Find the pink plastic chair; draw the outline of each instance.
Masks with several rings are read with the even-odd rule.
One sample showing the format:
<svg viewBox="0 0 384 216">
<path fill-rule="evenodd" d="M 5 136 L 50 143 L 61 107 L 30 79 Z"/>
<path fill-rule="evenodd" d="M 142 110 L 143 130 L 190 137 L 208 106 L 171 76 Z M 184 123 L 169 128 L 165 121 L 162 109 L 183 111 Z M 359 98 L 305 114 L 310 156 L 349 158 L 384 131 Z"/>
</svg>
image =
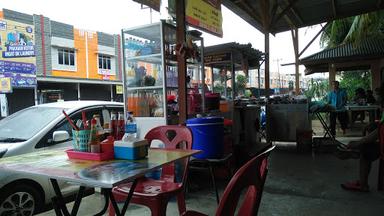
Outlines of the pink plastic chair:
<svg viewBox="0 0 384 216">
<path fill-rule="evenodd" d="M 276 146 L 271 146 L 266 150 L 253 158 L 240 168 L 232 178 L 225 190 L 215 215 L 217 216 L 228 215 L 235 215 L 236 209 L 242 192 L 245 188 L 247 191 L 238 211 L 237 210 L 237 215 L 242 216 L 250 216 L 257 215 L 266 178 L 268 170 L 267 167 L 267 160 L 270 153 Z M 188 211 L 183 215 L 188 216 L 202 216 L 206 214 L 204 214 L 194 211 Z"/>
<path fill-rule="evenodd" d="M 160 179 L 144 178 L 139 180 L 130 202 L 137 204 L 144 205 L 150 208 L 153 216 L 162 215 L 166 215 L 167 206 L 169 199 L 173 196 L 177 196 L 178 207 L 180 215 L 186 212 L 185 202 L 184 187 L 186 179 L 189 159 L 185 159 L 177 162 L 162 166 Z M 192 134 L 189 128 L 185 126 L 170 125 L 168 126 L 161 126 L 153 128 L 147 133 L 145 137 L 150 143 L 154 140 L 159 140 L 165 145 L 164 149 L 176 149 L 180 148 L 185 149 L 191 149 L 192 145 Z M 113 197 L 119 202 L 125 201 L 126 198 L 130 189 L 131 183 L 120 185 L 112 189 Z M 182 177 L 180 182 L 176 182 L 176 165 L 179 168 L 183 168 Z M 110 202 L 109 205 L 109 215 L 115 215 L 115 211 Z"/>
</svg>

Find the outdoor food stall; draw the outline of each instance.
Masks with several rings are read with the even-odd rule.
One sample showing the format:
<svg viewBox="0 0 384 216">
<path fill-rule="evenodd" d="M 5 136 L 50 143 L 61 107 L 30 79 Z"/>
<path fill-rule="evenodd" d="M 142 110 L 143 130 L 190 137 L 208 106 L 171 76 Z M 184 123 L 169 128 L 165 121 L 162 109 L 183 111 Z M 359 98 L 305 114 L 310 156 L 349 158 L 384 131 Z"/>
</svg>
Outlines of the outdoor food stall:
<svg viewBox="0 0 384 216">
<path fill-rule="evenodd" d="M 240 44 L 233 42 L 205 47 L 204 50 L 204 63 L 210 73 L 206 76 L 212 78 L 205 81 L 215 93 L 219 92 L 221 96 L 220 105 L 220 112 L 217 114 L 227 118 L 233 120 L 232 133 L 233 141 L 233 146 L 235 153 L 240 155 L 249 154 L 252 149 L 257 148 L 260 142 L 260 119 L 261 105 L 256 98 L 250 99 L 242 99 L 236 95 L 240 93 L 243 94 L 236 85 L 236 76 L 241 70 L 247 78 L 249 70 L 258 70 L 260 78 L 260 73 L 259 69 L 264 57 L 262 52 L 253 48 L 251 44 Z M 259 84 L 260 87 L 260 79 Z"/>
<path fill-rule="evenodd" d="M 176 29 L 174 25 L 168 23 L 163 20 L 162 22 L 122 30 L 124 69 L 123 83 L 124 89 L 125 114 L 128 111 L 132 112 L 137 123 L 138 137 L 143 138 L 146 133 L 152 128 L 161 125 L 174 124 L 178 124 L 178 106 L 177 102 L 178 94 L 178 74 L 176 54 L 177 50 L 176 43 Z M 198 31 L 190 31 L 187 35 L 187 45 L 191 48 L 187 62 L 187 70 L 191 77 L 198 79 L 200 73 L 203 69 L 203 62 L 201 57 L 203 54 L 203 40 Z M 199 97 L 193 98 L 189 98 L 190 115 L 196 112 L 201 110 Z M 198 91 L 198 86 L 196 86 L 195 91 Z"/>
<path fill-rule="evenodd" d="M 281 96 L 283 97 L 278 96 L 269 99 L 266 108 L 267 123 L 266 127 L 267 133 L 267 140 L 272 141 L 281 141 L 296 142 L 299 137 L 306 133 L 312 133 L 312 129 L 311 118 L 309 111 L 309 104 L 307 99 L 303 96 Z"/>
</svg>

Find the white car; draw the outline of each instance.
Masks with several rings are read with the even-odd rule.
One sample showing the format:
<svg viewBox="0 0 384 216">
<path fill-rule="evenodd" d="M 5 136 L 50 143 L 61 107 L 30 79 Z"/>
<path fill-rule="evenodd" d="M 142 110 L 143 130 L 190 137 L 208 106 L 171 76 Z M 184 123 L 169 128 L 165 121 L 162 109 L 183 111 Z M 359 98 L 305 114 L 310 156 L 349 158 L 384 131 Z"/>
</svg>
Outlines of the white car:
<svg viewBox="0 0 384 216">
<path fill-rule="evenodd" d="M 91 119 L 94 114 L 99 114 L 102 126 L 104 117 L 112 111 L 123 112 L 124 108 L 123 103 L 102 101 L 66 101 L 39 105 L 30 107 L 19 111 L 1 120 L 0 121 L 0 164 L 1 162 L 1 157 L 5 157 L 42 150 L 49 148 L 54 148 L 72 145 L 72 128 L 62 112 L 64 110 L 70 116 L 72 120 L 81 119 L 81 112 L 85 111 L 87 119 Z M 54 195 L 54 191 L 48 178 L 30 175 L 2 172 L 0 174 L 0 216 L 11 215 L 32 215 L 42 211 L 51 201 L 51 199 Z M 60 187 L 65 197 L 72 197 L 77 190 L 78 186 L 64 182 L 59 182 Z"/>
</svg>

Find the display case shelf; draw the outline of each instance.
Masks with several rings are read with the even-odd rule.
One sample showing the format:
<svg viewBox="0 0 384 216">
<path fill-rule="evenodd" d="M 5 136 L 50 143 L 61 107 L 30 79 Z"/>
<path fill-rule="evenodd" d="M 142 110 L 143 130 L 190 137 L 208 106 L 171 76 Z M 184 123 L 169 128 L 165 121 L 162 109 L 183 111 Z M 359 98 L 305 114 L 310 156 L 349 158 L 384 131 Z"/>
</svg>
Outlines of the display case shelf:
<svg viewBox="0 0 384 216">
<path fill-rule="evenodd" d="M 137 120 L 137 124 L 141 131 L 139 135 L 142 138 L 148 130 L 158 125 L 163 125 L 175 122 L 178 105 L 174 106 L 175 102 L 168 102 L 169 97 L 177 100 L 178 88 L 178 74 L 176 56 L 176 27 L 163 21 L 161 22 L 134 28 L 127 29 L 123 29 L 122 33 L 124 64 L 123 80 L 125 97 L 124 99 L 126 111 L 133 111 Z M 187 58 L 187 71 L 188 75 L 197 74 L 204 70 L 202 61 L 198 59 L 193 61 Z M 200 40 L 201 47 L 200 48 L 202 53 L 203 38 L 198 37 L 194 37 L 193 40 Z"/>
<path fill-rule="evenodd" d="M 145 55 L 130 57 L 126 58 L 126 61 L 141 61 L 151 63 L 161 64 L 162 60 L 162 58 L 161 60 L 162 54 L 160 53 L 156 54 Z"/>
<path fill-rule="evenodd" d="M 132 91 L 134 91 L 139 90 L 137 91 L 144 90 L 150 90 L 161 89 L 164 87 L 162 86 L 146 86 L 142 87 L 131 87 L 127 90 Z"/>
</svg>

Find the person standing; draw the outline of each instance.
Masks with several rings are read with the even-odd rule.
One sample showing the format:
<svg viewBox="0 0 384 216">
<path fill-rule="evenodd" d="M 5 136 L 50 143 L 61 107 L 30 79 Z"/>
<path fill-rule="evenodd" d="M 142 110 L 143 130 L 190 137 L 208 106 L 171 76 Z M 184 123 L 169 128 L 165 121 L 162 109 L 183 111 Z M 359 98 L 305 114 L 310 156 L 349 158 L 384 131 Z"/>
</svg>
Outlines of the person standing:
<svg viewBox="0 0 384 216">
<path fill-rule="evenodd" d="M 328 94 L 328 104 L 334 107 L 335 111 L 334 112 L 330 112 L 330 125 L 331 133 L 334 137 L 336 134 L 336 117 L 339 121 L 344 135 L 345 135 L 348 122 L 348 116 L 345 107 L 347 100 L 347 94 L 345 90 L 340 88 L 339 86 L 339 82 L 337 81 L 332 81 L 333 89 Z"/>
</svg>

